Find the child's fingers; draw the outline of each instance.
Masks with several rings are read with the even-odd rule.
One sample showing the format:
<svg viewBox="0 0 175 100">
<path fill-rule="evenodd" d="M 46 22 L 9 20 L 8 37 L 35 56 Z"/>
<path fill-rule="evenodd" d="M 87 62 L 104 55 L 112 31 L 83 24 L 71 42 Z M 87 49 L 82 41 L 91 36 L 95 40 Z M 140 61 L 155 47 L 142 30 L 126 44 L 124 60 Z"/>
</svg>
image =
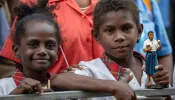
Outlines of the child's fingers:
<svg viewBox="0 0 175 100">
<path fill-rule="evenodd" d="M 33 91 L 32 87 L 24 82 L 22 83 L 21 83 L 19 87 L 21 91 L 24 91 L 21 93 L 32 93 Z"/>
<path fill-rule="evenodd" d="M 40 94 L 42 91 L 42 87 L 40 82 L 35 80 L 37 89 L 37 90 Z"/>
<path fill-rule="evenodd" d="M 71 71 L 72 69 L 72 67 L 68 67 L 64 69 L 67 71 Z"/>
<path fill-rule="evenodd" d="M 51 89 L 43 89 L 43 92 L 55 92 Z"/>
<path fill-rule="evenodd" d="M 155 69 L 159 71 L 165 70 L 164 69 L 163 65 L 157 65 L 159 66 L 155 66 Z"/>
<path fill-rule="evenodd" d="M 162 81 L 155 83 L 158 84 L 166 86 L 169 84 L 169 81 Z"/>
<path fill-rule="evenodd" d="M 156 78 L 168 75 L 168 72 L 165 70 L 160 71 L 159 69 L 159 71 L 155 73 L 155 74 L 151 77 Z"/>
<path fill-rule="evenodd" d="M 164 76 L 165 76 L 169 73 L 166 71 L 160 71 L 156 73 L 151 77 L 156 78 L 158 78 Z"/>
<path fill-rule="evenodd" d="M 82 70 L 83 68 L 83 66 L 79 65 L 73 65 L 73 66 L 65 68 L 63 71 L 60 72 L 62 73 L 75 71 L 77 69 L 75 68 Z"/>
<path fill-rule="evenodd" d="M 169 81 L 169 77 L 167 76 L 161 76 L 163 77 L 156 78 L 155 77 L 154 82 L 157 82 L 155 83 L 162 81 Z"/>
<path fill-rule="evenodd" d="M 81 70 L 83 69 L 83 66 L 81 65 L 74 65 L 71 67 L 76 68 L 77 68 Z"/>
<path fill-rule="evenodd" d="M 28 78 L 26 78 L 25 81 L 26 84 L 32 87 L 33 90 L 38 92 L 41 93 L 42 91 L 41 83 L 39 81 Z"/>
</svg>

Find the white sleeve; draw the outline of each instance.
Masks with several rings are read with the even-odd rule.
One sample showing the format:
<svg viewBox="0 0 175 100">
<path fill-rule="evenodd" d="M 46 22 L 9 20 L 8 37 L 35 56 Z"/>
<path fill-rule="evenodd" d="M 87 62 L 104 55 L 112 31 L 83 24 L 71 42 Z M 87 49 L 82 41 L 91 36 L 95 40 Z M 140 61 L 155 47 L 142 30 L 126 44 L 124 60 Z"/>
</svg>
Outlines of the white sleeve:
<svg viewBox="0 0 175 100">
<path fill-rule="evenodd" d="M 107 68 L 100 58 L 96 58 L 98 59 L 91 60 L 93 61 L 85 62 L 82 61 L 78 64 L 84 67 L 83 68 L 82 70 L 76 69 L 74 73 L 78 74 L 92 77 L 100 79 L 111 80 L 115 80 L 115 79 L 108 69 Z"/>
<path fill-rule="evenodd" d="M 144 41 L 143 49 L 145 49 L 147 44 L 147 41 Z"/>
<path fill-rule="evenodd" d="M 7 95 L 13 90 L 16 88 L 16 85 L 13 79 L 11 78 L 2 78 L 4 79 L 0 79 L 0 96 Z"/>
</svg>

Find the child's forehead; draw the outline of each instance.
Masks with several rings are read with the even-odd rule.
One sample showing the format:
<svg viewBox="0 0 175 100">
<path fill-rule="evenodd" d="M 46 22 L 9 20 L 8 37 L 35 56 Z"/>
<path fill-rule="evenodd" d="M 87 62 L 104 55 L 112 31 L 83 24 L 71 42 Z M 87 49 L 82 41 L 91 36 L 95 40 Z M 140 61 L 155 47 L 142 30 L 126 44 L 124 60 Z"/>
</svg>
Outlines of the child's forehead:
<svg viewBox="0 0 175 100">
<path fill-rule="evenodd" d="M 122 10 L 118 10 L 120 11 L 111 11 L 104 14 L 101 19 L 102 24 L 106 23 L 104 24 L 109 23 L 118 23 L 116 24 L 123 23 L 129 23 L 133 22 L 131 23 L 135 22 L 133 17 L 131 13 L 130 12 L 126 12 Z"/>
<path fill-rule="evenodd" d="M 112 16 L 113 18 L 113 16 L 117 17 L 121 17 L 121 19 L 132 19 L 133 17 L 132 13 L 128 11 L 122 10 L 116 10 L 118 11 L 113 10 L 108 12 L 107 12 L 102 15 L 102 18 L 108 18 Z"/>
<path fill-rule="evenodd" d="M 45 32 L 52 33 L 56 33 L 56 30 L 54 26 L 46 22 L 28 22 L 25 27 L 25 32 L 28 33 L 32 33 Z"/>
</svg>

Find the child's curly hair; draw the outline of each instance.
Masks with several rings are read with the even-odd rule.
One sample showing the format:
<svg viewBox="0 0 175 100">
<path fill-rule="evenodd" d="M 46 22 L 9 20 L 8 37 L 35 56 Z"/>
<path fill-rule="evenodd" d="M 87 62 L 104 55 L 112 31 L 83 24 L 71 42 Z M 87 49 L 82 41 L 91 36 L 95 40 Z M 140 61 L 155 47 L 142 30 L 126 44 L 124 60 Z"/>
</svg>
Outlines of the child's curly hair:
<svg viewBox="0 0 175 100">
<path fill-rule="evenodd" d="M 58 25 L 54 20 L 54 16 L 55 17 L 52 13 L 52 9 L 53 10 L 55 6 L 51 5 L 53 6 L 47 6 L 48 2 L 48 0 L 38 0 L 37 3 L 37 4 L 30 2 L 30 0 L 29 0 L 30 4 L 30 6 L 22 2 L 20 2 L 18 6 L 14 8 L 14 11 L 17 16 L 15 28 L 15 33 L 14 42 L 19 45 L 20 45 L 20 41 L 21 35 L 24 35 L 25 33 L 25 27 L 28 22 L 46 22 L 54 27 L 55 27 L 56 31 L 56 35 L 58 42 L 59 46 L 61 44 L 62 40 L 61 38 L 60 29 Z"/>
<path fill-rule="evenodd" d="M 138 27 L 140 22 L 139 17 L 139 12 L 137 7 L 134 1 L 135 0 L 100 0 L 97 4 L 94 10 L 93 17 L 93 23 L 94 23 L 93 27 L 94 33 L 92 34 L 96 37 L 97 37 L 99 33 L 99 29 L 103 21 L 102 17 L 108 12 L 115 11 L 123 10 L 125 11 L 129 11 L 132 15 L 134 19 L 133 19 L 136 23 L 136 24 Z"/>
</svg>

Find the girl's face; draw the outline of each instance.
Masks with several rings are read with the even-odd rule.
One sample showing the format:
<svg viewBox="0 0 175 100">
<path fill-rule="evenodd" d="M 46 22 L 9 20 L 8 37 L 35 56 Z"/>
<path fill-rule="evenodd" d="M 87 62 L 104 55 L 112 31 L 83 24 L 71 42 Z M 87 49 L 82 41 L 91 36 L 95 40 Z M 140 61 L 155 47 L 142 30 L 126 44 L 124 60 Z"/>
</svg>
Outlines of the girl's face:
<svg viewBox="0 0 175 100">
<path fill-rule="evenodd" d="M 149 40 L 151 40 L 152 41 L 154 37 L 154 34 L 150 32 L 148 35 Z"/>
<path fill-rule="evenodd" d="M 99 39 L 99 43 L 102 44 L 103 48 L 104 48 L 107 55 L 110 56 L 114 57 L 118 59 L 126 58 L 128 55 L 132 55 L 133 49 L 136 43 L 137 39 L 139 39 L 140 36 L 142 31 L 142 25 L 138 25 L 140 26 L 138 28 L 135 21 L 134 23 L 133 17 L 131 13 L 123 10 L 118 10 L 120 11 L 112 11 L 107 13 L 102 17 L 103 19 L 103 21 L 99 29 L 99 35 L 97 38 L 98 41 Z"/>
<path fill-rule="evenodd" d="M 35 71 L 44 71 L 46 70 L 55 63 L 57 58 L 58 52 L 58 41 L 56 37 L 56 31 L 54 27 L 46 22 L 30 22 L 26 24 L 25 30 L 26 32 L 21 36 L 20 45 L 14 45 L 14 47 L 15 55 L 20 58 L 22 62 L 22 66 Z"/>
</svg>

